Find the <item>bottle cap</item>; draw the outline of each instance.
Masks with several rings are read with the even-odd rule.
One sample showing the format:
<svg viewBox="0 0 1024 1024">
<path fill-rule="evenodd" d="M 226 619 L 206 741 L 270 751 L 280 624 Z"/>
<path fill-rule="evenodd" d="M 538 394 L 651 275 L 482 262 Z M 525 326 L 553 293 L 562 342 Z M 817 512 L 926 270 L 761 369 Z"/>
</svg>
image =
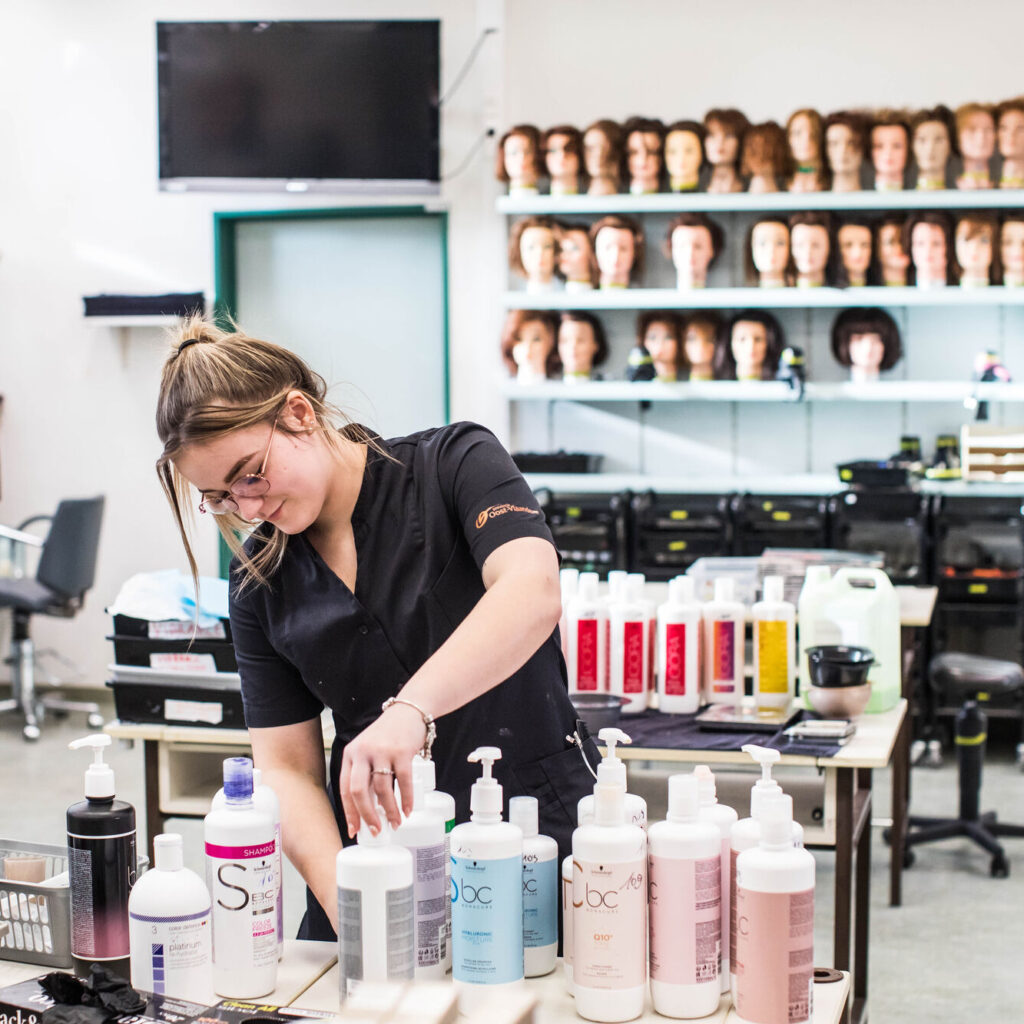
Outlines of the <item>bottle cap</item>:
<svg viewBox="0 0 1024 1024">
<path fill-rule="evenodd" d="M 715 602 L 733 602 L 735 593 L 734 582 L 732 578 L 716 578 L 714 582 L 714 598 Z"/>
<path fill-rule="evenodd" d="M 578 596 L 586 601 L 592 602 L 597 600 L 598 596 L 598 585 L 599 579 L 597 573 L 585 572 L 580 574 L 578 584 Z"/>
<path fill-rule="evenodd" d="M 559 575 L 561 592 L 564 600 L 571 598 L 577 592 L 580 573 L 578 569 L 572 568 L 562 568 Z"/>
<path fill-rule="evenodd" d="M 772 849 L 788 849 L 793 847 L 793 822 L 792 799 L 788 794 L 769 794 L 763 802 L 759 819 L 761 830 L 760 846 Z"/>
<path fill-rule="evenodd" d="M 631 744 L 631 738 L 619 728 L 607 727 L 600 730 L 598 734 L 599 741 L 607 747 L 607 752 L 598 765 L 597 774 L 597 783 L 619 785 L 625 793 L 627 782 L 626 768 L 623 761 L 617 756 L 615 751 L 617 743 Z"/>
<path fill-rule="evenodd" d="M 820 585 L 830 582 L 831 578 L 831 569 L 826 565 L 812 565 L 807 568 L 805 576 L 805 584 Z"/>
<path fill-rule="evenodd" d="M 112 768 L 104 762 L 103 749 L 111 745 L 111 736 L 101 733 L 80 738 L 69 743 L 69 749 L 92 748 L 94 759 L 87 769 L 84 776 L 84 793 L 87 798 L 102 800 L 112 799 L 115 794 L 115 778 Z"/>
<path fill-rule="evenodd" d="M 414 790 L 418 779 L 423 789 L 424 794 L 434 791 L 436 787 L 436 777 L 435 764 L 432 759 L 422 757 L 420 754 L 415 754 L 412 759 L 412 767 Z"/>
<path fill-rule="evenodd" d="M 774 793 L 781 794 L 782 790 L 780 785 L 772 776 L 772 766 L 779 761 L 781 755 L 779 751 L 774 749 L 751 744 L 741 746 L 742 751 L 750 755 L 761 766 L 762 776 L 751 789 L 751 818 L 760 819 L 764 799 Z"/>
<path fill-rule="evenodd" d="M 357 845 L 362 846 L 378 847 L 389 845 L 391 841 L 391 827 L 384 814 L 378 802 L 374 801 L 374 810 L 381 825 L 379 832 L 375 835 L 371 832 L 370 825 L 362 819 L 357 835 Z"/>
<path fill-rule="evenodd" d="M 610 570 L 607 575 L 608 591 L 610 601 L 620 601 L 624 599 L 626 585 L 629 574 L 623 570 Z"/>
<path fill-rule="evenodd" d="M 669 602 L 676 604 L 690 604 L 694 603 L 695 587 L 693 577 L 682 575 L 676 577 L 669 581 Z"/>
<path fill-rule="evenodd" d="M 643 604 L 645 583 L 643 576 L 639 574 L 630 574 L 626 581 L 625 594 L 625 600 L 632 604 Z"/>
<path fill-rule="evenodd" d="M 262 770 L 259 768 L 254 766 L 252 770 L 253 788 L 254 791 L 260 787 L 262 783 Z"/>
<path fill-rule="evenodd" d="M 696 765 L 692 774 L 696 777 L 698 785 L 699 802 L 701 807 L 710 806 L 717 803 L 715 778 L 708 765 Z"/>
<path fill-rule="evenodd" d="M 467 757 L 469 763 L 482 763 L 482 776 L 471 787 L 471 820 L 493 820 L 500 821 L 503 803 L 502 787 L 492 775 L 493 763 L 501 758 L 501 750 L 496 747 L 479 747 Z"/>
<path fill-rule="evenodd" d="M 599 783 L 594 787 L 594 825 L 622 825 L 625 821 L 625 812 L 624 803 L 625 793 L 624 788 L 616 784 Z"/>
<path fill-rule="evenodd" d="M 246 803 L 252 799 L 253 791 L 253 764 L 251 759 L 247 757 L 233 757 L 223 760 L 223 773 L 225 801 L 229 804 L 236 803 Z"/>
<path fill-rule="evenodd" d="M 765 576 L 763 583 L 763 601 L 773 603 L 779 603 L 784 601 L 784 587 L 785 581 L 783 577 L 779 576 Z"/>
<path fill-rule="evenodd" d="M 183 866 L 183 844 L 182 835 L 175 833 L 164 833 L 156 836 L 153 841 L 154 851 L 154 866 L 156 870 L 172 872 L 181 870 Z"/>
<path fill-rule="evenodd" d="M 691 822 L 697 820 L 699 808 L 698 780 L 691 774 L 679 773 L 670 776 L 668 782 L 668 810 L 667 819 L 676 822 Z"/>
<path fill-rule="evenodd" d="M 644 573 L 640 572 L 630 572 L 627 577 L 630 580 L 634 580 L 638 581 L 642 585 L 646 585 L 646 577 Z"/>
<path fill-rule="evenodd" d="M 509 813 L 508 818 L 509 822 L 519 827 L 523 834 L 524 838 L 530 838 L 538 836 L 539 820 L 539 804 L 537 798 L 526 796 L 512 797 L 509 802 Z"/>
</svg>

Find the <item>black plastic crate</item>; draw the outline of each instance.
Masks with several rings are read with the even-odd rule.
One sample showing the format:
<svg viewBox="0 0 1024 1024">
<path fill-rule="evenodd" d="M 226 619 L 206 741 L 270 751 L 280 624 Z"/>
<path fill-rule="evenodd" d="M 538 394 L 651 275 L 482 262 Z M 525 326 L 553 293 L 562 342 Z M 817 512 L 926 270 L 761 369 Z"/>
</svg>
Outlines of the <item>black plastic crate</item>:
<svg viewBox="0 0 1024 1024">
<path fill-rule="evenodd" d="M 732 508 L 734 528 L 734 554 L 741 556 L 760 556 L 766 548 L 825 548 L 828 543 L 828 500 L 827 496 L 740 494 L 733 499 Z"/>
<path fill-rule="evenodd" d="M 540 488 L 535 493 L 562 559 L 562 567 L 598 572 L 603 578 L 611 569 L 627 569 L 628 549 L 628 520 L 629 492 L 610 493 L 554 492 L 547 488 Z"/>
<path fill-rule="evenodd" d="M 512 459 L 519 470 L 523 473 L 596 473 L 600 471 L 604 456 L 599 454 L 560 451 L 552 453 L 521 452 L 512 454 Z"/>
<path fill-rule="evenodd" d="M 245 725 L 240 685 L 237 679 L 221 683 L 205 681 L 127 682 L 108 680 L 106 684 L 113 692 L 116 716 L 121 722 L 187 724 L 213 728 L 244 729 Z"/>
<path fill-rule="evenodd" d="M 731 494 L 659 493 L 649 491 L 632 495 L 631 564 L 634 570 L 642 572 L 651 580 L 666 580 L 686 571 L 693 562 L 702 557 L 716 557 L 731 554 L 732 522 L 730 512 Z"/>
<path fill-rule="evenodd" d="M 116 635 L 106 638 L 112 641 L 114 646 L 115 662 L 119 665 L 153 667 L 151 656 L 155 654 L 182 654 L 201 655 L 208 654 L 213 656 L 215 669 L 219 672 L 238 672 L 238 667 L 232 642 L 224 640 L 178 640 L 156 639 Z"/>
<path fill-rule="evenodd" d="M 154 621 L 115 613 L 113 617 L 113 629 L 115 634 L 122 637 L 137 637 L 153 639 L 164 639 L 168 631 L 173 631 L 173 636 L 168 638 L 191 638 L 193 630 L 192 622 L 172 620 L 162 620 Z M 232 638 L 229 618 L 220 618 L 217 626 L 206 629 L 198 628 L 197 639 L 221 639 L 231 642 Z"/>
</svg>

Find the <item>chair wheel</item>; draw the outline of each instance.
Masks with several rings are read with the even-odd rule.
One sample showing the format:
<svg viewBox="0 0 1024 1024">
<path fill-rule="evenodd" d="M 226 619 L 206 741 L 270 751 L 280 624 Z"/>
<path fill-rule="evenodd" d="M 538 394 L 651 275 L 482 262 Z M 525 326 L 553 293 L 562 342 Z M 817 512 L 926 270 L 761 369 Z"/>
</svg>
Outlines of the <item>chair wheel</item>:
<svg viewBox="0 0 1024 1024">
<path fill-rule="evenodd" d="M 912 849 L 908 848 L 904 850 L 903 863 L 903 868 L 908 869 L 912 867 L 916 860 L 916 856 Z"/>
<path fill-rule="evenodd" d="M 23 727 L 23 736 L 26 741 L 34 742 L 40 738 L 41 732 L 40 728 L 36 725 L 27 725 Z"/>
<path fill-rule="evenodd" d="M 102 728 L 104 721 L 103 716 L 98 713 L 91 713 L 88 715 L 87 722 L 88 726 L 93 729 L 97 729 Z"/>
<path fill-rule="evenodd" d="M 990 866 L 990 875 L 995 878 L 1007 878 L 1010 872 L 1009 863 L 1004 855 L 997 855 L 992 858 Z"/>
</svg>

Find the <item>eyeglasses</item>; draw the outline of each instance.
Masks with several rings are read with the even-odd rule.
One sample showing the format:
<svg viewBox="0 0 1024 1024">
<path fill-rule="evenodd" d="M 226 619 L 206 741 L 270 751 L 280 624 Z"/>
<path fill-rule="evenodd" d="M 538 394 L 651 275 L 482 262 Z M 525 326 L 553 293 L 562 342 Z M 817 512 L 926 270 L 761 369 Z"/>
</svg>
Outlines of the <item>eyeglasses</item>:
<svg viewBox="0 0 1024 1024">
<path fill-rule="evenodd" d="M 265 474 L 269 458 L 270 450 L 276 428 L 275 420 L 258 473 L 241 475 L 231 483 L 228 492 L 205 493 L 198 507 L 201 513 L 209 512 L 215 515 L 221 515 L 239 512 L 239 506 L 235 498 L 251 498 L 260 497 L 268 492 L 271 485 Z"/>
</svg>

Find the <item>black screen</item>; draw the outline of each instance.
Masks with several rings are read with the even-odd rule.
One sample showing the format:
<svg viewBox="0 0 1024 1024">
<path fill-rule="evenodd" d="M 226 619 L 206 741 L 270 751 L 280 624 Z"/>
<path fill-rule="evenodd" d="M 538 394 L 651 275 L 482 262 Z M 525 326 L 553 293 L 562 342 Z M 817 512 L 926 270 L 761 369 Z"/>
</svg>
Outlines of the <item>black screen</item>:
<svg viewBox="0 0 1024 1024">
<path fill-rule="evenodd" d="M 262 178 L 439 181 L 438 125 L 439 21 L 309 21 L 305 22 L 157 23 L 160 160 L 160 178 Z"/>
</svg>

